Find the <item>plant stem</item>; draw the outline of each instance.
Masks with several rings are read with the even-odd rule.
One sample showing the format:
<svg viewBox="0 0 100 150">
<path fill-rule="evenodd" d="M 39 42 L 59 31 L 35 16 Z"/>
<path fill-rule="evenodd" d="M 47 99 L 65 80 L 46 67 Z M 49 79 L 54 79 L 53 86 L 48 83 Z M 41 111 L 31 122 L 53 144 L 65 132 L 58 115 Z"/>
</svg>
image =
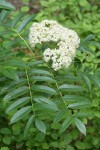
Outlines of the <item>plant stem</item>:
<svg viewBox="0 0 100 150">
<path fill-rule="evenodd" d="M 33 105 L 33 99 L 31 89 L 31 87 L 28 74 L 27 68 L 25 66 L 25 71 L 28 84 L 30 96 L 31 101 L 32 105 L 32 109 L 34 113 L 35 116 L 34 105 L 33 107 L 34 103 Z M 28 48 L 34 57 L 34 54 L 27 42 L 25 40 L 20 34 L 21 33 L 19 33 L 14 29 L 12 27 L 12 29 L 20 38 L 25 44 Z"/>
<path fill-rule="evenodd" d="M 50 70 L 53 77 L 56 83 L 56 86 L 59 92 L 59 94 L 66 108 L 68 109 L 67 105 L 64 99 L 63 98 L 62 94 L 59 89 L 59 86 L 51 70 L 49 66 L 48 65 L 49 70 Z"/>
<path fill-rule="evenodd" d="M 28 74 L 27 69 L 25 66 L 25 71 L 27 80 L 30 93 L 30 97 L 32 105 L 32 109 L 34 113 L 35 116 L 35 114 L 34 107 L 32 94 L 31 87 Z"/>
<path fill-rule="evenodd" d="M 62 99 L 66 107 L 67 108 L 68 108 L 66 103 L 64 99 L 63 98 L 61 91 L 60 93 L 59 87 L 57 81 L 56 82 L 56 86 Z M 53 77 L 54 77 L 54 76 L 53 75 Z"/>
<path fill-rule="evenodd" d="M 30 51 L 33 56 L 34 56 L 34 54 L 32 50 L 28 44 L 25 40 L 21 35 L 20 33 L 15 30 L 16 29 L 11 28 L 20 38 L 25 44 Z"/>
</svg>

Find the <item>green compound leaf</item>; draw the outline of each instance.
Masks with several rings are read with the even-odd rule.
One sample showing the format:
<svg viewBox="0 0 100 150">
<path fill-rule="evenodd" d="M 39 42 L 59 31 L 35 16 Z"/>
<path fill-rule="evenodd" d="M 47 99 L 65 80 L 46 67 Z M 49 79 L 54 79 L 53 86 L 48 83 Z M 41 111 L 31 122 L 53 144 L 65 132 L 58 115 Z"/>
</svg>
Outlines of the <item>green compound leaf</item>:
<svg viewBox="0 0 100 150">
<path fill-rule="evenodd" d="M 0 0 L 0 8 L 10 10 L 15 10 L 15 7 L 11 4 L 3 0 Z"/>
<path fill-rule="evenodd" d="M 31 116 L 28 121 L 24 130 L 24 136 L 27 136 L 29 130 L 33 122 L 34 122 L 35 116 Z"/>
<path fill-rule="evenodd" d="M 65 91 L 74 91 L 72 92 L 77 91 L 85 91 L 86 89 L 81 86 L 76 85 L 72 85 L 64 84 L 60 86 L 59 85 L 59 89 Z"/>
<path fill-rule="evenodd" d="M 73 117 L 74 116 L 80 118 L 91 117 L 95 116 L 94 115 L 90 113 L 84 112 L 77 112 L 79 113 L 74 113 Z"/>
<path fill-rule="evenodd" d="M 82 132 L 86 137 L 86 128 L 82 121 L 77 118 L 74 118 L 75 124 L 81 133 Z"/>
<path fill-rule="evenodd" d="M 29 88 L 27 86 L 23 86 L 10 92 L 4 97 L 4 101 L 9 100 L 11 100 L 20 96 L 28 92 L 29 92 Z"/>
<path fill-rule="evenodd" d="M 18 84 L 20 86 L 25 85 L 26 82 L 27 84 L 27 80 L 23 78 L 18 81 L 14 81 L 10 82 L 10 84 L 3 87 L 2 90 L 3 92 L 11 90 L 13 87 L 13 91 L 15 88 L 15 86 L 16 88 Z"/>
<path fill-rule="evenodd" d="M 32 15 L 28 16 L 24 19 L 20 25 L 17 30 L 19 32 L 21 32 L 29 22 L 35 18 L 35 15 Z"/>
<path fill-rule="evenodd" d="M 85 41 L 89 41 L 95 38 L 95 35 L 91 34 L 87 36 L 86 36 L 84 40 Z"/>
<path fill-rule="evenodd" d="M 43 75 L 52 76 L 52 74 L 48 71 L 36 68 L 34 69 L 33 70 L 32 68 L 31 73 L 36 74 Z"/>
<path fill-rule="evenodd" d="M 8 16 L 10 13 L 10 11 L 4 10 L 2 10 L 0 14 L 0 20 L 1 22 L 5 20 Z"/>
<path fill-rule="evenodd" d="M 37 66 L 45 63 L 43 62 L 45 61 L 39 60 L 37 61 L 35 60 L 31 62 L 28 62 L 28 66 L 33 66 L 31 67 L 36 66 Z M 32 70 L 37 70 L 39 68 L 36 68 Z"/>
<path fill-rule="evenodd" d="M 68 108 L 74 109 L 78 109 L 83 108 L 90 107 L 91 103 L 87 101 L 83 101 L 85 102 L 79 102 L 73 103 L 68 105 Z"/>
<path fill-rule="evenodd" d="M 35 96 L 37 97 L 33 97 L 33 100 L 38 103 L 45 103 L 56 106 L 57 107 L 55 102 L 54 102 L 48 98 L 47 97 L 39 96 Z"/>
<path fill-rule="evenodd" d="M 11 27 L 15 27 L 16 25 L 19 21 L 24 15 L 26 13 L 19 13 L 13 20 L 11 24 Z"/>
<path fill-rule="evenodd" d="M 43 81 L 48 82 L 55 83 L 55 80 L 53 78 L 45 76 L 32 76 L 34 77 L 30 78 L 30 80 Z"/>
<path fill-rule="evenodd" d="M 25 62 L 20 59 L 16 58 L 18 59 L 15 58 L 11 58 L 13 59 L 6 60 L 4 63 L 5 66 L 20 67 L 26 67 L 26 66 Z"/>
<path fill-rule="evenodd" d="M 43 97 L 43 96 L 36 96 L 36 97 L 33 97 L 33 101 L 37 102 L 38 103 L 38 105 L 35 105 L 35 108 L 37 109 L 38 106 L 40 106 L 40 109 L 51 109 L 51 110 L 54 110 L 57 111 L 58 110 L 58 108 L 55 102 L 54 102 L 48 98 L 46 97 Z M 40 103 L 40 104 L 39 103 Z M 39 109 L 39 108 L 38 109 Z"/>
<path fill-rule="evenodd" d="M 31 106 L 28 106 L 24 107 L 19 110 L 15 113 L 11 119 L 10 124 L 14 123 L 18 121 L 24 117 L 31 112 L 32 109 Z"/>
<path fill-rule="evenodd" d="M 39 131 L 43 132 L 45 135 L 46 131 L 46 126 L 42 120 L 41 122 L 41 120 L 36 118 L 35 121 L 35 125 Z"/>
<path fill-rule="evenodd" d="M 73 102 L 78 101 L 87 101 L 87 98 L 82 96 L 74 95 L 64 95 L 63 97 L 65 101 Z"/>
<path fill-rule="evenodd" d="M 68 116 L 64 121 L 59 131 L 59 133 L 61 133 L 67 129 L 72 122 L 72 117 Z"/>
<path fill-rule="evenodd" d="M 30 97 L 24 97 L 22 98 L 21 98 L 13 103 L 7 108 L 6 113 L 8 113 L 24 105 L 29 102 Z"/>
<path fill-rule="evenodd" d="M 54 119 L 54 122 L 58 122 L 65 118 L 66 118 L 66 112 L 67 114 L 66 110 L 62 110 L 58 111 Z"/>
<path fill-rule="evenodd" d="M 96 85 L 100 88 L 100 81 L 99 77 L 98 77 L 94 75 L 89 75 L 88 73 L 88 76 L 95 84 Z"/>
<path fill-rule="evenodd" d="M 4 75 L 9 78 L 14 80 L 19 81 L 19 78 L 17 73 L 15 69 L 9 68 L 2 68 L 2 71 L 3 75 Z"/>
<path fill-rule="evenodd" d="M 33 85 L 32 88 L 33 91 L 37 91 L 51 94 L 52 95 L 53 95 L 57 94 L 56 90 L 52 88 L 47 86 L 37 85 Z"/>
<path fill-rule="evenodd" d="M 84 80 L 84 81 L 86 84 L 89 90 L 90 92 L 91 90 L 91 84 L 90 80 L 87 75 L 86 75 L 82 73 L 81 75 Z"/>
<path fill-rule="evenodd" d="M 43 103 L 37 103 L 35 104 L 34 105 L 34 109 L 38 111 L 39 110 L 43 110 L 41 111 L 45 110 L 45 112 L 48 111 L 48 112 L 51 111 L 58 111 L 58 109 L 56 105 L 47 104 Z"/>
</svg>

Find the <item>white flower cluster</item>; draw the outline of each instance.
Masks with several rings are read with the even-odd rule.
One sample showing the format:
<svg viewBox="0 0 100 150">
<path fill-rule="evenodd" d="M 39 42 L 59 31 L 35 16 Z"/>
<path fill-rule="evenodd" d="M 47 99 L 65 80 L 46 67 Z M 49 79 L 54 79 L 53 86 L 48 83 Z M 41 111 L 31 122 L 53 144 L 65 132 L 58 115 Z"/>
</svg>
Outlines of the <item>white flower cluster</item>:
<svg viewBox="0 0 100 150">
<path fill-rule="evenodd" d="M 56 43 L 58 48 L 51 49 L 49 48 L 45 49 L 44 54 L 43 52 L 44 60 L 47 62 L 52 61 L 52 68 L 56 71 L 62 68 L 62 67 L 66 67 L 67 68 L 71 63 L 75 55 L 76 48 L 79 46 L 80 40 L 76 32 L 75 31 L 64 27 L 57 22 L 52 20 L 45 20 L 39 23 L 33 23 L 31 28 L 30 29 L 29 37 L 29 41 L 32 47 L 35 47 L 36 44 L 39 43 L 41 44 L 45 42 L 49 42 L 52 41 Z"/>
</svg>

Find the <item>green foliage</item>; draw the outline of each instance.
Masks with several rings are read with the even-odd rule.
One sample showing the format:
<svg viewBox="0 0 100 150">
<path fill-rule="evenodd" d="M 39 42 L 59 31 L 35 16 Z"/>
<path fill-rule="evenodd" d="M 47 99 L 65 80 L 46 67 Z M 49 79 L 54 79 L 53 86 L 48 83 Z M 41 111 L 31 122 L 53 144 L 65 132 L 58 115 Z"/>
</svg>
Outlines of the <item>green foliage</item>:
<svg viewBox="0 0 100 150">
<path fill-rule="evenodd" d="M 75 123 L 77 127 L 80 131 L 81 132 L 85 135 L 86 135 L 86 127 L 85 126 L 79 119 L 75 118 Z"/>
<path fill-rule="evenodd" d="M 100 12 L 99 5 L 99 1 L 97 0 L 66 0 L 57 0 L 59 1 L 54 0 L 50 0 L 46 1 L 47 0 L 41 0 L 40 3 L 42 7 L 42 9 L 40 13 L 38 14 L 37 19 L 39 20 L 48 19 L 46 18 L 53 19 L 57 20 L 66 26 L 70 28 L 74 29 L 79 32 L 79 33 L 83 35 L 81 36 L 86 35 L 92 33 L 92 34 L 96 34 L 96 37 L 99 38 L 100 38 L 99 30 L 100 18 L 99 14 Z"/>
<path fill-rule="evenodd" d="M 67 150 L 82 149 L 100 149 L 99 136 L 100 132 L 98 126 L 98 121 L 100 117 L 99 107 L 100 103 L 100 95 L 99 91 L 100 85 L 100 81 L 99 56 L 100 54 L 98 50 L 100 45 L 98 42 L 99 35 L 97 33 L 96 42 L 94 34 L 98 32 L 98 23 L 96 23 L 96 28 L 95 28 L 90 16 L 92 11 L 97 17 L 92 20 L 98 20 L 98 8 L 86 0 L 82 1 L 81 0 L 63 1 L 48 0 L 50 1 L 41 0 L 40 2 L 43 9 L 37 16 L 33 14 L 29 15 L 25 14 L 26 8 L 22 9 L 22 12 L 15 12 L 15 15 L 10 11 L 14 9 L 14 6 L 7 2 L 2 0 L 0 3 L 0 8 L 2 8 L 0 14 L 0 88 L 0 140 L 1 144 L 0 150 L 8 150 L 13 148 L 16 149 L 26 149 L 28 150 L 35 149 L 39 150 L 44 149 L 56 149 L 65 150 L 65 146 Z M 27 40 L 30 24 L 34 21 L 44 19 L 44 18 L 55 19 L 55 16 L 59 22 L 60 22 L 66 26 L 69 26 L 76 30 L 82 35 L 80 47 L 78 48 L 76 57 L 69 68 L 55 72 L 39 57 L 35 56 L 35 54 L 28 44 L 28 38 Z M 40 50 L 39 45 L 36 49 Z M 85 138 L 82 133 L 87 136 Z M 93 4 L 96 5 L 97 1 Z M 85 133 L 87 128 L 87 134 Z"/>
<path fill-rule="evenodd" d="M 35 121 L 35 125 L 37 128 L 39 130 L 45 134 L 46 132 L 46 127 L 44 123 L 44 122 L 39 119 L 36 118 Z"/>
<path fill-rule="evenodd" d="M 6 0 L 1 0 L 0 3 L 0 8 L 10 10 L 15 10 L 15 7 L 11 4 L 5 1 Z"/>
</svg>

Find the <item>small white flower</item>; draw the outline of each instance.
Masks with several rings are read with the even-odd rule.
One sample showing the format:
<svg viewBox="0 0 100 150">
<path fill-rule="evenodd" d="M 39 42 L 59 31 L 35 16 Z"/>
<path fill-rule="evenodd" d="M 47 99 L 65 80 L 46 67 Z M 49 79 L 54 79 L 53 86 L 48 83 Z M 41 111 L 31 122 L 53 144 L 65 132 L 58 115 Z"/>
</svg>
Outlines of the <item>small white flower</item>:
<svg viewBox="0 0 100 150">
<path fill-rule="evenodd" d="M 76 48 L 79 46 L 80 40 L 76 32 L 73 30 L 66 28 L 59 24 L 58 23 L 57 21 L 49 20 L 45 20 L 38 23 L 33 23 L 31 28 L 30 29 L 29 37 L 29 41 L 32 47 L 36 47 L 34 46 L 38 43 L 48 42 L 52 41 L 57 43 L 57 47 L 59 47 L 54 49 L 47 48 L 44 52 L 43 54 L 44 58 L 45 61 L 48 62 L 51 60 L 52 60 L 52 68 L 56 71 L 62 68 L 63 67 L 64 67 L 68 68 L 72 61 L 75 56 Z"/>
</svg>

